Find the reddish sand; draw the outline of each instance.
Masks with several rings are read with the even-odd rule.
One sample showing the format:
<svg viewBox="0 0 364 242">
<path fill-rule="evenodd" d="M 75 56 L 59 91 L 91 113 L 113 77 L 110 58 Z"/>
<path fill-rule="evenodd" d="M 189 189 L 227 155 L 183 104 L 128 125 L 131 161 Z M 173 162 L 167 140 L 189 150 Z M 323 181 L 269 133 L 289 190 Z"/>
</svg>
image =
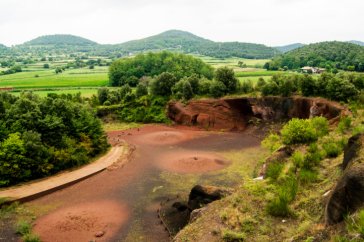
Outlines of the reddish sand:
<svg viewBox="0 0 364 242">
<path fill-rule="evenodd" d="M 150 241 L 166 242 L 171 240 L 168 235 L 157 216 L 158 205 L 168 197 L 175 196 L 175 192 L 165 189 L 153 190 L 157 187 L 163 187 L 165 180 L 159 177 L 162 170 L 184 174 L 191 173 L 198 175 L 221 169 L 231 164 L 218 155 L 219 152 L 231 150 L 240 150 L 254 146 L 259 146 L 260 140 L 247 133 L 224 133 L 208 132 L 189 128 L 173 127 L 161 125 L 146 125 L 141 128 L 137 128 L 124 131 L 113 131 L 108 133 L 109 142 L 114 146 L 126 142 L 135 149 L 129 161 L 122 167 L 107 170 L 74 185 L 32 201 L 30 205 L 40 210 L 44 209 L 48 211 L 46 215 L 37 219 L 34 232 L 40 235 L 43 241 L 65 241 L 70 242 L 95 241 L 123 241 L 127 238 L 131 241 Z M 95 238 L 95 234 L 100 231 L 107 232 L 100 238 Z M 201 182 L 205 179 L 201 177 Z"/>
<path fill-rule="evenodd" d="M 178 152 L 168 153 L 159 157 L 158 164 L 157 164 L 161 169 L 173 172 L 180 173 L 204 173 L 219 170 L 224 168 L 230 164 L 230 163 L 223 158 L 216 154 L 212 153 L 207 153 L 191 151 L 182 151 Z"/>
<path fill-rule="evenodd" d="M 91 203 L 84 203 L 57 210 L 52 213 L 38 219 L 34 228 L 35 233 L 39 234 L 43 242 L 86 241 L 91 241 L 96 239 L 96 234 L 99 233 L 104 234 L 96 241 L 108 241 L 115 236 L 121 225 L 127 221 L 128 217 L 128 211 L 127 207 L 116 202 L 108 201 L 95 201 Z"/>
</svg>

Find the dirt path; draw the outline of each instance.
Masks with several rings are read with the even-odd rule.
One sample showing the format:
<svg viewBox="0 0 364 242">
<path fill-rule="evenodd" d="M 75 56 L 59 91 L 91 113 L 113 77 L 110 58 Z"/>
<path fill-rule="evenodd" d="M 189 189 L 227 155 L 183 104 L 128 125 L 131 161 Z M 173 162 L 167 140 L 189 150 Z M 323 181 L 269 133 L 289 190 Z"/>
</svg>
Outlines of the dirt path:
<svg viewBox="0 0 364 242">
<path fill-rule="evenodd" d="M 217 177 L 227 170 L 234 168 L 236 162 L 229 158 L 226 152 L 235 152 L 259 147 L 259 139 L 246 133 L 216 133 L 201 131 L 197 131 L 153 125 L 127 131 L 117 131 L 108 133 L 110 144 L 116 145 L 124 140 L 136 148 L 128 164 L 105 171 L 72 186 L 43 197 L 27 204 L 31 208 L 36 211 L 39 218 L 35 221 L 34 232 L 39 234 L 43 241 L 98 241 L 169 241 L 168 235 L 157 216 L 158 205 L 167 198 L 181 192 L 186 192 L 196 183 L 212 182 L 228 184 Z M 235 172 L 233 176 L 242 179 Z M 103 235 L 98 238 L 94 235 Z"/>
</svg>

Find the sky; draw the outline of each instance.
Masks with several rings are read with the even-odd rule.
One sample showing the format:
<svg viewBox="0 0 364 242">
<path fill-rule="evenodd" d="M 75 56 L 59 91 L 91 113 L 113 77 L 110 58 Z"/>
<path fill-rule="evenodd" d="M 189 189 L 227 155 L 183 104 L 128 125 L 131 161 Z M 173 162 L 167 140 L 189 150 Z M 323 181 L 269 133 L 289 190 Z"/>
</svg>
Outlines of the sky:
<svg viewBox="0 0 364 242">
<path fill-rule="evenodd" d="M 71 34 L 81 36 L 103 44 L 114 44 L 150 36 L 172 29 L 184 30 L 205 38 L 217 41 L 235 41 L 265 44 L 269 46 L 276 46 L 294 43 L 311 43 L 330 40 L 337 40 L 341 41 L 356 40 L 364 41 L 364 16 L 362 12 L 364 8 L 364 0 L 95 0 L 0 0 L 0 43 L 10 46 L 23 43 L 39 36 L 53 34 Z"/>
</svg>

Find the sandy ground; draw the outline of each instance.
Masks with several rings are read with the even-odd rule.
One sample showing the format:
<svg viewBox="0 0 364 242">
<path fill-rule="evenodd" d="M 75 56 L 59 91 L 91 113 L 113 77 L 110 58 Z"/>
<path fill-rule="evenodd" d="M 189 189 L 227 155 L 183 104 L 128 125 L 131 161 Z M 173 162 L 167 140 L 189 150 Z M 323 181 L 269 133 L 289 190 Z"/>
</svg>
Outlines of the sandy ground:
<svg viewBox="0 0 364 242">
<path fill-rule="evenodd" d="M 219 152 L 259 146 L 259 139 L 245 133 L 221 133 L 201 131 L 158 125 L 148 125 L 141 128 L 132 129 L 127 131 L 113 131 L 108 133 L 109 141 L 113 146 L 125 141 L 136 149 L 130 161 L 123 166 L 105 171 L 79 183 L 36 200 L 27 204 L 39 213 L 33 231 L 40 235 L 42 241 L 65 241 L 69 242 L 96 241 L 171 241 L 168 235 L 157 216 L 157 211 L 160 203 L 170 196 L 175 196 L 174 192 L 166 189 L 155 190 L 164 186 L 163 181 L 160 177 L 163 172 L 175 173 L 185 176 L 192 174 L 201 176 L 200 180 L 203 181 L 203 177 L 210 172 L 219 170 L 229 166 L 230 162 L 222 157 Z M 95 234 L 101 231 L 105 234 L 101 237 L 97 238 Z"/>
</svg>

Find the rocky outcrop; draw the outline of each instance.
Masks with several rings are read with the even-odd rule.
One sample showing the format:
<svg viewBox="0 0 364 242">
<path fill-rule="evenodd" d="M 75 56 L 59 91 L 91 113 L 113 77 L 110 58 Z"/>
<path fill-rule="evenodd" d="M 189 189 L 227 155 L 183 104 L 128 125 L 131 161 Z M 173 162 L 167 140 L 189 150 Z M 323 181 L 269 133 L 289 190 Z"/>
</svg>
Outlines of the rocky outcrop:
<svg viewBox="0 0 364 242">
<path fill-rule="evenodd" d="M 188 207 L 192 210 L 198 209 L 214 201 L 218 200 L 231 194 L 232 190 L 225 188 L 218 187 L 212 186 L 205 186 L 197 185 L 192 188 L 192 189 L 190 193 L 188 203 Z"/>
<path fill-rule="evenodd" d="M 343 220 L 345 214 L 354 212 L 364 205 L 364 158 L 363 154 L 364 150 L 363 144 L 364 140 L 364 134 L 360 134 L 352 137 L 349 141 L 346 147 L 342 166 L 344 170 L 344 174 L 337 183 L 335 188 L 332 193 L 327 204 L 325 213 L 326 223 L 330 225 L 340 222 Z"/>
<path fill-rule="evenodd" d="M 323 116 L 334 122 L 339 119 L 341 115 L 348 113 L 346 109 L 337 103 L 320 98 L 294 97 L 274 97 L 252 98 L 232 98 L 218 99 L 196 100 L 190 101 L 187 105 L 180 102 L 170 102 L 168 105 L 168 115 L 171 120 L 178 124 L 192 126 L 198 126 L 202 128 L 217 130 L 244 130 L 249 124 L 251 120 L 258 119 L 264 121 L 276 121 L 287 120 L 295 117 L 302 118 L 308 118 L 314 116 Z"/>
<path fill-rule="evenodd" d="M 192 222 L 202 215 L 205 210 L 205 206 L 210 203 L 214 201 L 222 199 L 222 198 L 231 194 L 232 190 L 230 189 L 212 186 L 207 186 L 196 185 L 192 189 L 189 195 L 188 201 L 184 201 L 179 195 L 174 198 L 170 198 L 165 201 L 161 203 L 161 207 L 158 212 L 158 215 L 162 222 L 165 227 L 171 236 L 176 235 L 183 227 Z"/>
</svg>

